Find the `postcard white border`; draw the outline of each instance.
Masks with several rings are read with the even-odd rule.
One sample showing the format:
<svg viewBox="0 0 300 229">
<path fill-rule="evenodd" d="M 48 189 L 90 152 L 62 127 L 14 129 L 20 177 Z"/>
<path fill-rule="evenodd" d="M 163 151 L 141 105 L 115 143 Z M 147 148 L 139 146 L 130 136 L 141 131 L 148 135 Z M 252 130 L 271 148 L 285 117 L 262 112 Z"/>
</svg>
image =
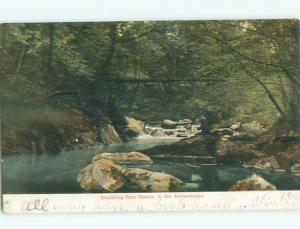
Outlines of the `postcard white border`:
<svg viewBox="0 0 300 229">
<path fill-rule="evenodd" d="M 80 213 L 97 212 L 110 213 L 114 212 L 118 213 L 141 212 L 158 212 L 197 211 L 238 211 L 261 210 L 300 210 L 300 191 L 244 191 L 240 192 L 191 192 L 145 193 L 113 193 L 91 194 L 3 194 L 3 211 L 6 213 L 22 214 L 33 213 Z"/>
</svg>

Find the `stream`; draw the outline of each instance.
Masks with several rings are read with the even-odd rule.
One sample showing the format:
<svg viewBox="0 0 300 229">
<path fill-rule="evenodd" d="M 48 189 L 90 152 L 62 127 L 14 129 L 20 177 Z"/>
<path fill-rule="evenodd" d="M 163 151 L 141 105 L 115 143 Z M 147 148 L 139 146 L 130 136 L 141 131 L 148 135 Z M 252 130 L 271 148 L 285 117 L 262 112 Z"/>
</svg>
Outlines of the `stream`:
<svg viewBox="0 0 300 229">
<path fill-rule="evenodd" d="M 38 155 L 15 155 L 2 157 L 2 193 L 7 194 L 26 193 L 30 194 L 37 193 L 79 193 L 83 192 L 76 181 L 78 173 L 91 162 L 92 157 L 97 154 L 104 152 L 125 152 L 138 151 L 160 145 L 171 143 L 181 139 L 173 136 L 159 136 L 155 137 L 144 134 L 128 142 L 106 146 L 100 145 L 87 150 L 75 150 L 61 153 L 57 155 L 50 155 L 46 154 Z M 174 191 L 226 191 L 239 180 L 243 179 L 250 176 L 255 173 L 261 176 L 276 186 L 278 190 L 300 190 L 300 177 L 286 172 L 280 172 L 265 170 L 258 170 L 237 166 L 206 164 L 206 165 L 193 162 L 189 163 L 169 160 L 154 160 L 154 164 L 125 164 L 129 167 L 136 167 L 154 171 L 164 172 L 173 175 L 186 182 L 184 186 Z M 117 192 L 137 192 L 137 190 L 131 190 L 127 188 L 122 188 Z"/>
</svg>

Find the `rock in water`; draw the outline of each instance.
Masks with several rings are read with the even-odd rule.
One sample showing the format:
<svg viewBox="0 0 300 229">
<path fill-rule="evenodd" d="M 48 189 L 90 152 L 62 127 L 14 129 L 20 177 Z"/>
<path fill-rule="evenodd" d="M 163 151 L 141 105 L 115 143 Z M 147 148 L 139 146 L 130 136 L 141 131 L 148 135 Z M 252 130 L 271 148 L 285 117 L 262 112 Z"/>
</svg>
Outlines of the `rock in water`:
<svg viewBox="0 0 300 229">
<path fill-rule="evenodd" d="M 179 120 L 178 123 L 178 125 L 184 125 L 185 124 L 184 120 Z"/>
<path fill-rule="evenodd" d="M 172 129 L 176 128 L 177 124 L 177 123 L 171 120 L 166 119 L 165 121 L 164 119 L 161 125 L 162 128 L 168 129 Z"/>
<path fill-rule="evenodd" d="M 187 129 L 185 128 L 184 128 L 177 129 L 177 132 L 182 133 L 186 133 L 187 131 Z"/>
<path fill-rule="evenodd" d="M 129 181 L 129 185 L 133 186 L 143 191 L 158 192 L 167 192 L 174 188 L 181 187 L 184 183 L 179 179 L 171 175 L 159 172 L 154 172 L 142 169 L 136 168 L 126 168 L 128 169 L 124 169 L 123 173 Z"/>
<path fill-rule="evenodd" d="M 292 166 L 291 167 L 291 172 L 292 172 L 296 175 L 300 175 L 300 163 L 297 163 Z"/>
<path fill-rule="evenodd" d="M 166 136 L 166 134 L 164 130 L 162 129 L 155 129 L 151 134 L 151 136 L 160 137 Z"/>
<path fill-rule="evenodd" d="M 127 136 L 129 139 L 133 137 L 136 137 L 144 130 L 145 126 L 143 122 L 130 117 L 125 117 L 128 123 L 127 127 L 124 130 L 123 135 Z"/>
<path fill-rule="evenodd" d="M 180 125 L 185 125 L 190 124 L 193 122 L 189 119 L 182 119 L 184 120 L 179 120 L 177 124 Z"/>
<path fill-rule="evenodd" d="M 243 180 L 239 181 L 228 190 L 230 191 L 263 191 L 276 190 L 276 187 L 261 177 L 257 175 L 254 175 L 250 177 Z"/>
<path fill-rule="evenodd" d="M 196 133 L 200 132 L 201 128 L 201 125 L 191 125 L 191 129 L 192 133 Z"/>
<path fill-rule="evenodd" d="M 216 129 L 211 132 L 219 135 L 233 135 L 233 130 L 229 128 L 218 128 L 220 129 Z"/>
<path fill-rule="evenodd" d="M 280 166 L 277 160 L 274 156 L 269 156 L 271 157 L 267 157 L 256 160 L 255 161 L 253 164 L 252 162 L 253 166 L 254 167 L 260 169 L 272 169 L 276 170 L 280 169 Z M 251 160 L 249 164 L 250 166 L 251 164 Z"/>
<path fill-rule="evenodd" d="M 175 131 L 165 131 L 165 133 L 167 136 L 174 135 L 175 135 Z"/>
<path fill-rule="evenodd" d="M 185 133 L 179 133 L 175 136 L 177 137 L 184 138 L 188 138 L 188 135 Z"/>
<path fill-rule="evenodd" d="M 246 141 L 253 141 L 255 140 L 255 136 L 250 134 L 244 133 L 235 132 L 230 138 L 230 140 Z"/>
<path fill-rule="evenodd" d="M 241 126 L 241 122 L 236 122 L 234 123 L 229 127 L 233 130 L 238 130 Z"/>
<path fill-rule="evenodd" d="M 93 157 L 92 161 L 94 162 L 98 160 L 105 159 L 112 160 L 113 162 L 120 163 L 151 163 L 153 162 L 150 157 L 149 157 L 146 155 L 139 152 L 131 152 L 127 153 L 101 153 Z"/>
<path fill-rule="evenodd" d="M 123 187 L 125 183 L 125 179 L 122 173 L 121 174 L 122 167 L 113 163 L 112 161 L 104 159 L 96 161 L 85 168 L 79 173 L 77 180 L 81 187 L 86 191 L 104 191 L 113 192 Z"/>
<path fill-rule="evenodd" d="M 111 124 L 104 124 L 100 129 L 100 133 L 102 141 L 105 144 L 116 144 L 121 143 L 123 142 L 119 135 Z"/>
</svg>

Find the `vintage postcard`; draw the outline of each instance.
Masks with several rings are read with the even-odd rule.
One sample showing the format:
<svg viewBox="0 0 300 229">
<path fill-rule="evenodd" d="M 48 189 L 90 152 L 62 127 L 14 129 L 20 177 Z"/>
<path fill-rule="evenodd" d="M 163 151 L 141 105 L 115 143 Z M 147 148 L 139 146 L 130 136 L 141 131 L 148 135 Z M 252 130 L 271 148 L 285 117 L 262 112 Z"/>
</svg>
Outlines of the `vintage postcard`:
<svg viewBox="0 0 300 229">
<path fill-rule="evenodd" d="M 0 25 L 1 154 L 2 207 L 5 213 L 108 212 L 204 211 L 223 210 L 251 210 L 300 209 L 300 129 L 299 24 L 297 19 L 279 20 L 172 21 L 139 21 L 60 23 L 25 23 Z"/>
</svg>

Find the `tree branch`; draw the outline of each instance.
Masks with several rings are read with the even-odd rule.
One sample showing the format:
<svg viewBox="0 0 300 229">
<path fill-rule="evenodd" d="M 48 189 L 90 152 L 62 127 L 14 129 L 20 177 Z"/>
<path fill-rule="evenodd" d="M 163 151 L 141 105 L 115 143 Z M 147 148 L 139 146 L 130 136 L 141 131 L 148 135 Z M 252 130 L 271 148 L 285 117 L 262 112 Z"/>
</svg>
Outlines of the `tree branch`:
<svg viewBox="0 0 300 229">
<path fill-rule="evenodd" d="M 135 36 L 126 38 L 119 39 L 116 41 L 120 43 L 132 41 L 148 35 L 149 34 L 153 32 L 160 32 L 160 31 L 156 29 L 152 29 L 148 31 L 146 31 L 144 32 Z"/>
<path fill-rule="evenodd" d="M 212 79 L 208 78 L 196 79 L 192 78 L 172 79 L 136 79 L 132 78 L 134 79 L 118 79 L 108 80 L 105 82 L 120 83 L 161 83 L 166 82 L 164 83 L 181 82 L 223 82 L 227 80 L 223 79 Z"/>
<path fill-rule="evenodd" d="M 277 65 L 273 63 L 268 63 L 257 60 L 246 55 L 237 50 L 227 43 L 225 40 L 213 35 L 209 33 L 205 34 L 209 36 L 210 36 L 224 45 L 231 51 L 244 59 L 245 59 L 255 64 L 260 65 L 271 66 L 281 70 L 283 72 L 284 72 L 291 81 L 292 82 L 299 88 L 300 88 L 300 82 L 299 82 L 294 78 L 292 73 L 285 67 L 287 66 Z"/>
<path fill-rule="evenodd" d="M 58 96 L 61 95 L 75 95 L 79 93 L 74 91 L 73 92 L 71 91 L 56 91 L 54 92 L 49 92 L 41 96 L 36 96 L 31 98 L 24 102 L 26 103 L 33 102 L 33 101 L 37 101 L 45 99 L 52 97 Z"/>
</svg>

